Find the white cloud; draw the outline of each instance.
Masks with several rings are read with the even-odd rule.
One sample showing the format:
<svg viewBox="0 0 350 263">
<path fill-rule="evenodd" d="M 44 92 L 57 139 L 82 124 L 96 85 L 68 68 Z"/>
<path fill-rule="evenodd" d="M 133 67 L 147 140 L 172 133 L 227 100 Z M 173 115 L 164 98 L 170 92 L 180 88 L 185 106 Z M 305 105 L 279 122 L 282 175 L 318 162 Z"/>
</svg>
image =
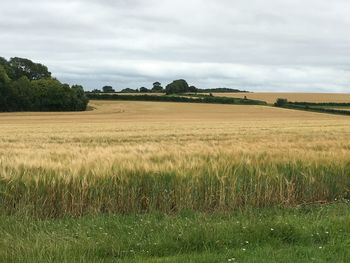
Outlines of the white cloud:
<svg viewBox="0 0 350 263">
<path fill-rule="evenodd" d="M 350 2 L 345 0 L 304 0 L 220 0 L 216 1 L 200 0 L 157 1 L 153 0 L 102 0 L 47 1 L 41 0 L 0 0 L 1 7 L 0 26 L 0 55 L 7 57 L 20 56 L 29 58 L 47 65 L 56 76 L 64 81 L 72 83 L 82 83 L 89 88 L 98 88 L 105 84 L 110 84 L 118 88 L 146 86 L 156 80 L 167 82 L 180 77 L 185 78 L 198 87 L 240 87 L 251 90 L 322 91 L 347 91 L 350 83 L 350 36 L 347 31 L 350 26 Z"/>
</svg>

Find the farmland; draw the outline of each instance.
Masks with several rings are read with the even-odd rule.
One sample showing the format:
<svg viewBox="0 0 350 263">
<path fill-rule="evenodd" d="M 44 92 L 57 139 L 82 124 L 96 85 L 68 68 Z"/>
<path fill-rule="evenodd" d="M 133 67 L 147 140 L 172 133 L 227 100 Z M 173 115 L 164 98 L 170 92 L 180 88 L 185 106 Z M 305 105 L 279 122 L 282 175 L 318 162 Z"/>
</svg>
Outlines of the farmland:
<svg viewBox="0 0 350 263">
<path fill-rule="evenodd" d="M 215 93 L 211 93 L 216 97 L 249 98 L 247 99 L 265 101 L 270 104 L 275 103 L 278 98 L 284 98 L 290 101 L 304 102 L 323 103 L 329 102 L 340 103 L 345 103 L 350 102 L 350 93 L 295 93 L 289 92 L 291 93 L 281 92 L 253 92 L 255 93 L 247 92 L 240 92 L 236 93 L 224 92 Z M 144 93 L 141 92 L 137 93 L 121 93 L 118 95 L 144 95 L 161 96 L 165 93 Z M 199 95 L 209 95 L 209 93 L 204 93 L 200 92 Z M 105 94 L 112 95 L 116 93 L 103 93 Z"/>
<path fill-rule="evenodd" d="M 272 104 L 279 98 L 284 98 L 289 100 L 287 101 L 310 102 L 329 102 L 342 103 L 350 101 L 350 93 L 345 94 L 341 93 L 281 93 L 275 92 L 271 93 L 267 92 L 258 92 L 256 93 L 214 93 L 215 96 L 225 96 L 241 98 L 245 96 L 249 99 L 260 100 L 265 101 Z"/>
<path fill-rule="evenodd" d="M 349 243 L 349 212 L 348 201 L 350 193 L 350 117 L 261 106 L 170 103 L 164 102 L 90 101 L 91 110 L 85 112 L 45 113 L 0 113 L 0 197 L 2 213 L 0 252 L 1 259 L 23 261 L 22 257 L 29 256 L 33 262 L 38 258 L 45 261 L 69 262 L 83 254 L 95 259 L 138 261 L 166 260 L 173 262 L 193 259 L 202 263 L 207 256 L 210 262 L 228 261 L 233 253 L 243 260 L 249 260 L 241 246 L 246 242 L 252 258 L 267 255 L 276 247 L 275 260 L 323 259 L 335 256 L 337 251 L 344 250 Z M 166 235 L 161 228 L 157 228 L 157 223 L 181 235 L 188 231 L 184 238 Z M 47 247 L 44 241 L 50 238 L 48 233 L 57 238 L 57 247 Z M 301 249 L 299 256 L 285 249 L 286 243 Z M 323 233 L 333 231 L 330 237 L 312 238 L 321 228 Z M 350 254 L 344 252 L 336 255 L 339 262 L 345 262 Z M 271 224 L 278 226 L 272 236 L 264 230 L 274 228 Z M 36 244 L 35 250 L 30 249 L 31 241 Z M 150 223 L 136 226 L 142 220 Z M 216 236 L 209 228 L 222 234 Z M 135 238 L 127 238 L 132 231 Z M 299 247 L 306 245 L 305 252 Z M 100 228 L 108 230 L 99 233 Z M 28 219 L 31 227 L 27 230 Z M 154 228 L 154 233 L 146 232 Z"/>
</svg>

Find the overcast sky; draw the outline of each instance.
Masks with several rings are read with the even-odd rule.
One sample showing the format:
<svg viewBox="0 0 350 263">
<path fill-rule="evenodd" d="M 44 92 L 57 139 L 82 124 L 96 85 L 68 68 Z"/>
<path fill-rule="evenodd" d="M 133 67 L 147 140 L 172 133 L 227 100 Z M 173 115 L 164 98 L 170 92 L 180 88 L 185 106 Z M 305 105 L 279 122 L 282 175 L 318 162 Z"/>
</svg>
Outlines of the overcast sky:
<svg viewBox="0 0 350 263">
<path fill-rule="evenodd" d="M 104 85 L 111 85 L 117 89 L 129 87 L 136 88 L 143 86 L 150 87 L 155 80 L 165 84 L 174 79 L 183 78 L 199 88 L 220 87 L 240 88 L 255 91 L 303 91 L 350 92 L 350 0 L 157 0 L 45 0 L 0 0 L 0 55 L 8 58 L 16 56 L 25 57 L 47 65 L 54 76 L 64 82 L 83 84 L 86 89 L 100 88 Z"/>
</svg>

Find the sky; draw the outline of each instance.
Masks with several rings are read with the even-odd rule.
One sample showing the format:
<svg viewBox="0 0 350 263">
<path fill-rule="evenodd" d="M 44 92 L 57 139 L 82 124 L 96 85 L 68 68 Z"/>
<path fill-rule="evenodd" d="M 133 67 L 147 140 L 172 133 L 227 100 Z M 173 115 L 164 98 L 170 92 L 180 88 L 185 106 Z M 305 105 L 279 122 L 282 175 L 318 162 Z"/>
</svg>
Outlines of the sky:
<svg viewBox="0 0 350 263">
<path fill-rule="evenodd" d="M 318 92 L 350 92 L 350 0 L 165 0 L 21 0 L 0 0 L 0 55 L 8 59 L 12 57 L 24 57 L 48 66 L 53 75 L 63 82 L 71 84 L 81 84 L 88 90 L 108 85 L 112 86 L 117 90 L 128 88 L 151 87 L 153 82 L 160 81 L 164 86 L 173 80 L 182 78 L 199 88 L 216 88 L 221 87 L 236 88 L 255 91 Z"/>
</svg>

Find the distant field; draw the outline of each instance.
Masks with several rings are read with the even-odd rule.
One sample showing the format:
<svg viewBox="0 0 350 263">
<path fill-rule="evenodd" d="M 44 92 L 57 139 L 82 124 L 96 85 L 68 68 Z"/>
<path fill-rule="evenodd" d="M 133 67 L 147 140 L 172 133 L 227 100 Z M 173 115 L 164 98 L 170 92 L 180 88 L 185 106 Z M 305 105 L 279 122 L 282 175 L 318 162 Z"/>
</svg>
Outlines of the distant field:
<svg viewBox="0 0 350 263">
<path fill-rule="evenodd" d="M 350 111 L 350 107 L 324 107 L 327 108 L 339 110 L 343 110 Z"/>
<path fill-rule="evenodd" d="M 267 127 L 271 121 L 278 122 L 286 118 L 290 121 L 337 119 L 336 117 L 319 114 L 261 106 L 229 105 L 213 104 L 196 104 L 165 102 L 144 102 L 122 101 L 91 101 L 89 105 L 93 110 L 82 112 L 44 113 L 40 112 L 16 113 L 0 113 L 0 124 L 17 124 L 22 125 L 28 123 L 30 124 L 35 123 L 43 125 L 45 129 L 48 124 L 73 123 L 72 129 L 78 125 L 75 123 L 86 123 L 103 122 L 109 125 L 116 125 L 120 122 L 129 122 L 138 125 L 151 122 L 170 123 L 185 123 L 192 122 L 205 124 L 207 122 L 215 123 L 228 122 L 235 124 L 254 122 L 264 123 Z"/>
<path fill-rule="evenodd" d="M 244 98 L 245 96 L 249 99 L 265 101 L 271 104 L 275 102 L 279 98 L 285 98 L 290 101 L 305 102 L 334 102 L 338 103 L 343 102 L 350 102 L 350 93 L 280 93 L 260 92 L 255 93 L 213 93 L 214 96 L 232 97 L 239 98 Z M 164 95 L 164 93 L 122 93 L 119 95 Z M 210 93 L 202 93 L 207 95 Z"/>
<path fill-rule="evenodd" d="M 160 95 L 158 96 L 163 95 L 166 93 L 161 93 L 145 92 L 129 93 L 125 92 L 121 93 L 119 92 L 115 92 L 117 93 L 100 93 L 102 94 L 106 94 L 113 95 L 117 94 L 118 95 Z"/>
<path fill-rule="evenodd" d="M 290 101 L 307 102 L 350 102 L 350 93 L 345 94 L 337 93 L 214 93 L 213 96 L 227 96 L 240 98 L 244 98 L 246 95 L 248 99 L 252 99 L 261 100 L 265 101 L 269 103 L 273 103 L 279 98 L 285 98 Z"/>
</svg>

